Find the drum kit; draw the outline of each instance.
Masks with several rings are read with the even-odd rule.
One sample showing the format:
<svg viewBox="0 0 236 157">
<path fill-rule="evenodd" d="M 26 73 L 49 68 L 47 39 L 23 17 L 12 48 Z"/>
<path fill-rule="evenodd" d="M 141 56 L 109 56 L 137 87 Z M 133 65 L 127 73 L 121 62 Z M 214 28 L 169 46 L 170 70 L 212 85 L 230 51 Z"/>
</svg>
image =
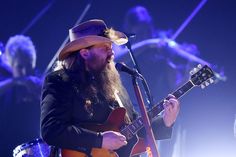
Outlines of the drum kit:
<svg viewBox="0 0 236 157">
<path fill-rule="evenodd" d="M 51 146 L 50 146 L 44 141 L 40 138 L 38 138 L 34 140 L 20 145 L 16 147 L 13 151 L 13 157 L 60 157 L 60 153 L 59 152 L 55 147 Z"/>
</svg>

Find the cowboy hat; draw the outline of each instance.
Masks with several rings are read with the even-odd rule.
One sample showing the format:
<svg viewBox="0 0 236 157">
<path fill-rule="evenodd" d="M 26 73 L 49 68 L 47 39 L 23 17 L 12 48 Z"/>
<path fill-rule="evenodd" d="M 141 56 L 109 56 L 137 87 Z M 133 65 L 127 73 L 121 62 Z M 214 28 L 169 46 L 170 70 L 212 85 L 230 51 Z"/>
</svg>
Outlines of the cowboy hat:
<svg viewBox="0 0 236 157">
<path fill-rule="evenodd" d="M 128 40 L 127 36 L 123 33 L 115 30 L 111 28 L 110 29 L 108 28 L 103 20 L 95 19 L 94 19 L 82 23 L 74 27 L 69 30 L 69 36 L 70 42 L 67 44 L 62 49 L 59 54 L 59 60 L 63 60 L 69 56 L 72 53 L 81 49 L 89 47 L 93 45 L 102 43 L 107 42 L 112 42 L 118 45 L 120 45 L 124 44 L 128 42 Z"/>
</svg>

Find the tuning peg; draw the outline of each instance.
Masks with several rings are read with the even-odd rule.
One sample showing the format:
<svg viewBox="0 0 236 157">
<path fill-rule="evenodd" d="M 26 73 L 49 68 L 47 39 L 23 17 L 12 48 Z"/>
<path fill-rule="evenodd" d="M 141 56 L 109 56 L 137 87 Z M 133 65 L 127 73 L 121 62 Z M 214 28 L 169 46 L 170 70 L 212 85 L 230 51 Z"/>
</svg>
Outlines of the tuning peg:
<svg viewBox="0 0 236 157">
<path fill-rule="evenodd" d="M 211 77 L 209 80 L 209 81 L 211 84 L 215 82 L 214 81 Z"/>
<path fill-rule="evenodd" d="M 205 84 L 205 86 L 209 86 L 210 84 L 210 83 L 206 81 Z"/>
<path fill-rule="evenodd" d="M 191 74 L 189 75 L 193 75 L 194 73 L 194 71 L 192 69 L 189 73 Z"/>
<path fill-rule="evenodd" d="M 201 84 L 201 88 L 204 89 L 205 87 L 205 85 Z"/>
<path fill-rule="evenodd" d="M 199 64 L 196 66 L 200 69 L 203 67 L 201 66 L 203 65 Z"/>
<path fill-rule="evenodd" d="M 195 74 L 199 69 L 197 68 L 195 68 L 193 70 Z"/>
</svg>

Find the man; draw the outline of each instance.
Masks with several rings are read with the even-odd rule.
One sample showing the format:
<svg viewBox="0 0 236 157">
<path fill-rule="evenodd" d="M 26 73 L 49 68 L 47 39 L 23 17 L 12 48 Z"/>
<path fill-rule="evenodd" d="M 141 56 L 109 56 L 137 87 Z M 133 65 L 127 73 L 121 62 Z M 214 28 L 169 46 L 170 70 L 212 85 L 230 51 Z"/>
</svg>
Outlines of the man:
<svg viewBox="0 0 236 157">
<path fill-rule="evenodd" d="M 135 136 L 130 139 L 118 130 L 112 128 L 117 128 L 121 129 L 120 126 L 114 126 L 113 122 L 117 120 L 123 112 L 120 106 L 126 109 L 122 122 L 122 126 L 130 124 L 133 120 L 137 118 L 137 114 L 134 110 L 127 93 L 121 83 L 119 75 L 115 68 L 113 59 L 114 53 L 112 49 L 112 42 L 119 45 L 127 42 L 127 37 L 121 32 L 116 31 L 112 29 L 108 29 L 104 21 L 95 19 L 87 21 L 69 30 L 70 41 L 60 52 L 59 57 L 61 68 L 58 70 L 49 74 L 45 80 L 42 93 L 41 110 L 41 133 L 43 138 L 48 144 L 53 145 L 62 149 L 62 156 L 71 155 L 75 155 L 81 153 L 86 156 L 99 156 L 104 157 L 115 152 L 121 157 L 126 157 L 130 156 L 133 147 L 137 140 Z M 165 101 L 165 108 L 163 116 L 158 118 L 153 124 L 155 135 L 158 139 L 171 137 L 171 128 L 179 112 L 179 102 L 170 94 L 169 99 Z M 140 136 L 144 136 L 145 132 L 142 129 L 139 133 Z M 96 124 L 105 124 L 101 125 L 96 126 Z M 115 112 L 119 114 L 111 114 Z"/>
<path fill-rule="evenodd" d="M 29 37 L 21 35 L 16 35 L 8 39 L 6 46 L 5 53 L 7 61 L 12 71 L 12 77 L 0 81 L 0 147 L 0 151 L 2 156 L 12 156 L 13 149 L 20 144 L 28 142 L 34 139 L 39 137 L 40 128 L 40 103 L 41 81 L 39 78 L 34 75 L 34 71 L 36 63 L 36 51 L 32 41 Z"/>
</svg>

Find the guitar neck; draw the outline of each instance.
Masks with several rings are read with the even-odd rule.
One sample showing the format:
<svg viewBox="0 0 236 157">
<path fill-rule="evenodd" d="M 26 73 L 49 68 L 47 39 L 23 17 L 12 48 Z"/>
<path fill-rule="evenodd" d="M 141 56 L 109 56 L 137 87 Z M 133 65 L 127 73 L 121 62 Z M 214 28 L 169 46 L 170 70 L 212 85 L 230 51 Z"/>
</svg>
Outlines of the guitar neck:
<svg viewBox="0 0 236 157">
<path fill-rule="evenodd" d="M 143 128 L 144 124 L 143 123 L 142 117 L 139 117 L 130 124 L 123 129 L 121 131 L 122 134 L 126 136 L 127 139 L 131 139 L 139 130 Z M 195 86 L 191 81 L 186 82 L 183 86 L 182 86 L 172 93 L 176 98 L 180 98 L 182 96 Z M 148 111 L 149 119 L 152 121 L 159 113 L 163 111 L 164 107 L 163 105 L 164 101 L 164 99 L 156 105 L 150 110 Z"/>
<path fill-rule="evenodd" d="M 179 98 L 183 96 L 185 94 L 195 86 L 191 81 L 191 80 L 187 82 L 182 86 L 172 93 L 172 95 L 173 95 L 177 98 Z M 155 118 L 158 114 L 164 110 L 164 105 L 163 107 L 164 99 L 156 105 L 149 111 L 148 112 L 149 118 L 151 119 Z M 167 99 L 166 97 L 165 99 Z"/>
</svg>

